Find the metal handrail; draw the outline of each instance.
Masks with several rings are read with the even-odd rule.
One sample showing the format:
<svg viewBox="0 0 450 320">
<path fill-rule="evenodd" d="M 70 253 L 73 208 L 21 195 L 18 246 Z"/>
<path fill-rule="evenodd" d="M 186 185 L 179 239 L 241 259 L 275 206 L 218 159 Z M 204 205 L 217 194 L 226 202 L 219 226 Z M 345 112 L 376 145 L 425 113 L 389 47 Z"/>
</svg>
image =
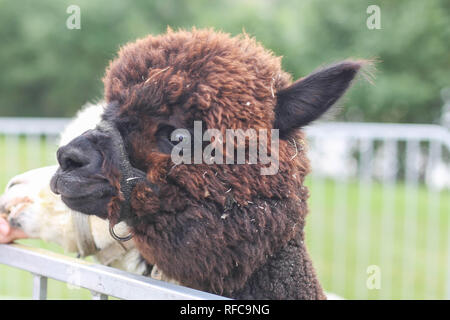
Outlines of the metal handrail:
<svg viewBox="0 0 450 320">
<path fill-rule="evenodd" d="M 177 285 L 170 283 L 131 273 L 79 259 L 72 258 L 43 249 L 30 247 L 19 244 L 0 244 L 0 263 L 31 272 L 34 276 L 33 287 L 33 299 L 46 299 L 47 287 L 47 278 L 62 281 L 74 286 L 91 290 L 94 299 L 106 299 L 109 295 L 121 299 L 144 300 L 148 299 L 159 300 L 169 300 L 174 299 L 183 300 L 187 299 L 194 300 L 221 300 L 227 298 Z"/>
<path fill-rule="evenodd" d="M 327 123 L 319 123 L 306 127 L 306 133 L 314 136 L 333 137 L 342 137 L 365 138 L 385 140 L 395 139 L 396 140 L 422 140 L 424 139 L 437 141 L 442 143 L 450 149 L 450 131 L 446 128 L 439 125 L 427 124 L 408 124 L 386 123 L 342 122 L 331 122 Z M 404 130 L 407 128 L 411 130 Z"/>
<path fill-rule="evenodd" d="M 71 118 L 40 118 L 6 117 L 0 117 L 0 134 L 13 134 L 36 135 L 59 135 L 70 122 Z"/>
</svg>

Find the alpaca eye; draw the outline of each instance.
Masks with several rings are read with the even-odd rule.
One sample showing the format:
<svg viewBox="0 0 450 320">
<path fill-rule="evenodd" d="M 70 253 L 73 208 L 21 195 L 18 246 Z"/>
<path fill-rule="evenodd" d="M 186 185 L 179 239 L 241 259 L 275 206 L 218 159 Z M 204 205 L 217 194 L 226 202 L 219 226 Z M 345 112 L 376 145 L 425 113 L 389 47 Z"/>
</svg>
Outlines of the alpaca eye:
<svg viewBox="0 0 450 320">
<path fill-rule="evenodd" d="M 182 129 L 178 129 L 170 125 L 166 124 L 160 124 L 156 133 L 157 140 L 157 144 L 160 151 L 167 154 L 171 152 L 172 148 L 189 138 L 189 131 Z"/>
<path fill-rule="evenodd" d="M 184 136 L 180 134 L 176 134 L 175 136 L 175 140 L 172 142 L 177 143 L 184 141 L 183 140 Z"/>
<path fill-rule="evenodd" d="M 176 132 L 172 132 L 169 138 L 169 139 L 173 145 L 176 145 L 181 142 L 188 138 L 185 132 L 179 132 L 179 130 L 176 130 Z"/>
</svg>

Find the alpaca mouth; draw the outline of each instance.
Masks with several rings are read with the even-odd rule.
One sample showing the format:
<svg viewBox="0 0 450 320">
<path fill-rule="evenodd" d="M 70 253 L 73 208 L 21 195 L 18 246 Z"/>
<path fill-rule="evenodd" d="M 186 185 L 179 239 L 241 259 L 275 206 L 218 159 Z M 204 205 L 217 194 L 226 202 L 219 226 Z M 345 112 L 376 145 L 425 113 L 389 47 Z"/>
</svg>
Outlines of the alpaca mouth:
<svg viewBox="0 0 450 320">
<path fill-rule="evenodd" d="M 69 199 L 87 199 L 91 198 L 95 199 L 113 195 L 113 188 L 106 180 L 102 179 L 81 179 L 78 177 L 76 178 L 57 172 L 52 178 L 50 182 L 50 188 L 53 193 L 60 195 L 64 198 Z"/>
<path fill-rule="evenodd" d="M 107 218 L 108 214 L 108 205 L 111 200 L 111 196 L 106 195 L 102 197 L 98 197 L 86 196 L 74 198 L 69 198 L 61 195 L 61 199 L 64 204 L 71 209 L 85 214 L 91 215 L 95 215 L 103 219 Z"/>
<path fill-rule="evenodd" d="M 69 175 L 65 175 L 57 172 L 52 178 L 50 182 L 50 189 L 56 194 L 60 195 L 63 203 L 71 209 L 90 215 L 96 215 L 102 218 L 106 218 L 109 203 L 114 193 L 112 186 L 104 181 L 100 181 L 97 179 L 86 179 L 74 178 Z"/>
</svg>

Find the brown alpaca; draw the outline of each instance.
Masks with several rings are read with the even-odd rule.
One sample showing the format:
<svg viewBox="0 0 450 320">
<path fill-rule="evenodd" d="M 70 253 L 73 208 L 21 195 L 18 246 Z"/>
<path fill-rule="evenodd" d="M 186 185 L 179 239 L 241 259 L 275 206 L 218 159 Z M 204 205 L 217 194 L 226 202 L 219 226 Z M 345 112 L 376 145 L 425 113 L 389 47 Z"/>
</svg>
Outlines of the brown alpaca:
<svg viewBox="0 0 450 320">
<path fill-rule="evenodd" d="M 300 128 L 321 116 L 345 91 L 363 63 L 359 61 L 346 61 L 320 70 L 292 84 L 291 77 L 281 69 L 280 60 L 248 36 L 231 37 L 223 33 L 196 29 L 189 31 L 168 32 L 159 36 L 149 36 L 123 47 L 108 68 L 104 78 L 106 107 L 103 125 L 80 136 L 58 151 L 60 166 L 51 183 L 54 192 L 60 193 L 64 202 L 73 209 L 107 218 L 114 224 L 123 220 L 128 224 L 140 252 L 149 263 L 158 265 L 165 274 L 186 286 L 238 299 L 325 299 L 304 243 L 304 231 L 308 193 L 304 180 L 310 169 L 306 154 L 306 140 Z M 176 129 L 185 128 L 191 131 L 195 120 L 201 121 L 204 129 L 214 128 L 224 133 L 226 129 L 279 129 L 278 173 L 271 175 L 261 175 L 261 169 L 267 166 L 259 161 L 255 164 L 173 164 L 171 152 L 178 142 L 171 141 L 171 133 Z M 223 150 L 224 155 L 233 157 L 228 150 Z"/>
</svg>

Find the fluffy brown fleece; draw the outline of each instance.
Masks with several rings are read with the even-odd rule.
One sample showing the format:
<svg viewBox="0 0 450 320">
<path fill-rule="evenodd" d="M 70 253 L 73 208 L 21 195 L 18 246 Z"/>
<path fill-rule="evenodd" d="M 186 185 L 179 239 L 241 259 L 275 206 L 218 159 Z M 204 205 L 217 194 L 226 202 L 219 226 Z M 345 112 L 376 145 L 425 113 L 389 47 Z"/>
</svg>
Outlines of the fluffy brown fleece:
<svg viewBox="0 0 450 320">
<path fill-rule="evenodd" d="M 290 118 L 304 116 L 309 112 L 288 110 L 287 118 L 276 114 L 279 102 L 297 93 L 288 90 L 292 78 L 281 69 L 280 59 L 246 35 L 234 37 L 219 32 L 195 29 L 191 31 L 168 31 L 165 35 L 147 37 L 124 46 L 108 68 L 104 80 L 106 101 L 112 104 L 106 111 L 105 118 L 114 122 L 123 137 L 133 166 L 147 173 L 148 183 L 141 182 L 136 185 L 131 198 L 132 214 L 126 217 L 119 216 L 120 198 L 116 197 L 110 205 L 109 218 L 113 221 L 125 220 L 131 225 L 134 238 L 141 253 L 149 263 L 157 264 L 166 275 L 190 287 L 234 298 L 249 299 L 325 299 L 324 294 L 315 273 L 304 243 L 304 231 L 308 193 L 304 180 L 310 169 L 306 153 L 305 135 L 297 127 L 314 119 L 300 119 L 293 122 Z M 160 152 L 157 142 L 157 129 L 168 124 L 175 128 L 192 128 L 194 120 L 201 120 L 205 129 L 216 128 L 225 133 L 225 129 L 273 129 L 275 124 L 280 129 L 279 170 L 276 175 L 260 175 L 261 164 L 229 165 L 186 164 L 173 165 L 169 153 Z M 349 61 L 342 69 L 353 77 L 361 64 Z M 332 104 L 338 99 L 326 98 L 324 104 Z M 310 99 L 318 101 L 313 88 Z"/>
</svg>

